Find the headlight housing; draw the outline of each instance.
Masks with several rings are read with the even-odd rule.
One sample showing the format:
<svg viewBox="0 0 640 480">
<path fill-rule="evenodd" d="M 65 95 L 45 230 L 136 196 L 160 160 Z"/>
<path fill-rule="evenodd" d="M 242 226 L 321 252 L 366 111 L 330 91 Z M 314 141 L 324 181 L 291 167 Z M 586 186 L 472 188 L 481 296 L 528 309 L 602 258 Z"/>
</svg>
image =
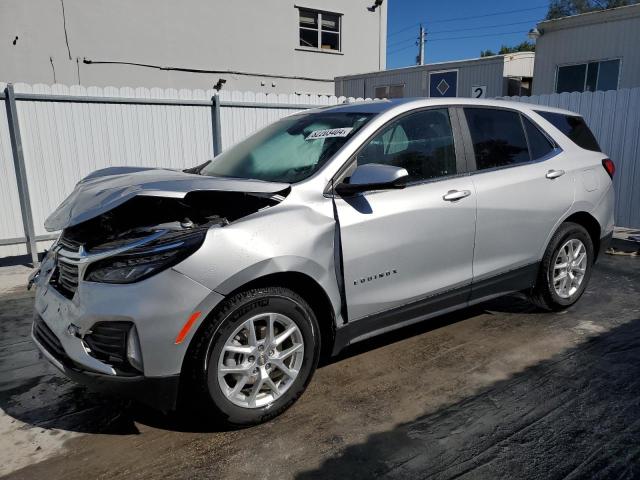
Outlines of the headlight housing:
<svg viewBox="0 0 640 480">
<path fill-rule="evenodd" d="M 132 283 L 142 280 L 158 273 L 180 262 L 196 251 L 202 244 L 206 235 L 207 228 L 186 232 L 170 232 L 151 243 L 127 251 L 121 254 L 98 261 L 88 266 L 83 279 L 94 282 L 120 284 Z"/>
</svg>

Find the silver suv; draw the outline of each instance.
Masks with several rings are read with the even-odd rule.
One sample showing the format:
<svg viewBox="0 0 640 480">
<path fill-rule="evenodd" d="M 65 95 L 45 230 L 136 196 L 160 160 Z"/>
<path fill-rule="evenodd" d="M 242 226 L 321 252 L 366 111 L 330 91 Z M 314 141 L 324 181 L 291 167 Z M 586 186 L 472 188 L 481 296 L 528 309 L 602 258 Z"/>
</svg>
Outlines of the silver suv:
<svg viewBox="0 0 640 480">
<path fill-rule="evenodd" d="M 348 345 L 373 336 L 514 291 L 526 292 L 535 304 L 555 311 L 576 303 L 588 284 L 593 264 L 613 230 L 613 163 L 604 155 L 582 118 L 570 112 L 528 104 L 460 99 L 407 99 L 349 104 L 299 113 L 277 121 L 205 164 L 183 172 L 164 169 L 108 168 L 87 176 L 46 222 L 46 228 L 63 231 L 30 281 L 37 286 L 33 337 L 45 356 L 69 377 L 95 388 L 128 395 L 166 411 L 187 401 L 231 424 L 244 425 L 266 421 L 284 411 L 304 392 L 321 356 L 335 354 Z"/>
</svg>

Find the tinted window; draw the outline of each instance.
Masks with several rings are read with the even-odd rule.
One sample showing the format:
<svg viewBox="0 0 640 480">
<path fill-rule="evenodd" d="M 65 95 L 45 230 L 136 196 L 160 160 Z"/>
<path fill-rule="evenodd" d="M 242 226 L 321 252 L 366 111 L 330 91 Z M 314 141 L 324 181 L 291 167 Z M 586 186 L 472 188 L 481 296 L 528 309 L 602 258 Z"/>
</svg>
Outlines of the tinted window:
<svg viewBox="0 0 640 480">
<path fill-rule="evenodd" d="M 452 129 L 447 108 L 423 111 L 411 114 L 394 121 L 373 137 L 357 156 L 357 164 L 381 163 L 405 168 L 409 173 L 410 181 L 419 181 L 456 174 L 456 161 Z"/>
<path fill-rule="evenodd" d="M 597 84 L 597 90 L 614 90 L 618 88 L 618 83 L 620 60 L 612 60 L 608 61 L 600 62 L 599 73 Z"/>
<path fill-rule="evenodd" d="M 617 89 L 620 66 L 620 59 L 615 60 L 597 61 L 574 65 L 560 66 L 557 71 L 556 88 L 556 93 L 571 92 L 575 92 Z"/>
<path fill-rule="evenodd" d="M 558 68 L 556 92 L 558 93 L 567 92 L 580 92 L 584 91 L 585 83 L 585 77 L 587 66 L 586 64 L 581 64 L 579 65 L 573 65 L 560 67 Z"/>
<path fill-rule="evenodd" d="M 554 146 L 542 132 L 529 120 L 523 117 L 523 120 L 529 144 L 531 159 L 536 160 L 542 158 L 553 150 Z"/>
<path fill-rule="evenodd" d="M 475 153 L 476 165 L 478 170 L 511 165 L 530 161 L 529 153 L 526 140 L 519 113 L 510 111 L 495 109 L 467 108 L 465 112 Z"/>
<path fill-rule="evenodd" d="M 562 114 L 543 111 L 536 112 L 552 124 L 568 137 L 576 144 L 582 148 L 593 151 L 599 152 L 600 148 L 597 141 L 588 127 L 582 117 L 566 115 Z"/>
</svg>

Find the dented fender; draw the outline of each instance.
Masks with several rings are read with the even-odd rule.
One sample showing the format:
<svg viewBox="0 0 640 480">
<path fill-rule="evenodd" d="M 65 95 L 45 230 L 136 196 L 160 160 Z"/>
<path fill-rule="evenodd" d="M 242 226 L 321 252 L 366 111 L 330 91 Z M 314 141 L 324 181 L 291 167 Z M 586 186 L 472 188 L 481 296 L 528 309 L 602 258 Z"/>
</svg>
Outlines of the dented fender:
<svg viewBox="0 0 640 480">
<path fill-rule="evenodd" d="M 222 228 L 211 228 L 201 248 L 174 268 L 178 271 L 222 295 L 227 295 L 252 281 L 271 274 L 293 272 L 309 276 L 324 290 L 332 305 L 337 322 L 341 322 L 340 310 L 341 300 L 334 262 L 334 245 L 335 223 L 330 200 L 323 197 L 321 201 L 309 206 L 286 200 L 278 205 L 256 213 Z"/>
</svg>

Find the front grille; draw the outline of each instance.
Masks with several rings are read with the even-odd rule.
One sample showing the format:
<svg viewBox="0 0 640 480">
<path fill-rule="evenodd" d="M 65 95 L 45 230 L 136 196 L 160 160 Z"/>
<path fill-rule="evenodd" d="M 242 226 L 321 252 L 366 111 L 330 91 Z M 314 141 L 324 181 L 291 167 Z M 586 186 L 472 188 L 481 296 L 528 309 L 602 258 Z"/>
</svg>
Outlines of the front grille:
<svg viewBox="0 0 640 480">
<path fill-rule="evenodd" d="M 33 328 L 33 334 L 36 339 L 52 356 L 62 363 L 65 364 L 69 363 L 69 359 L 60 341 L 50 328 L 46 324 L 42 318 L 37 314 L 34 319 Z"/>
<path fill-rule="evenodd" d="M 98 322 L 91 327 L 90 332 L 84 336 L 84 340 L 89 349 L 89 354 L 95 358 L 103 362 L 111 365 L 116 369 L 124 372 L 133 371 L 126 357 L 127 340 L 127 336 L 132 326 L 132 322 L 113 321 L 115 322 Z"/>
<path fill-rule="evenodd" d="M 82 244 L 76 240 L 70 238 L 63 233 L 58 240 L 58 244 L 62 246 L 66 250 L 72 251 L 74 252 L 78 252 Z"/>
<path fill-rule="evenodd" d="M 58 258 L 55 270 L 51 277 L 50 284 L 57 290 L 66 297 L 70 299 L 72 298 L 76 291 L 78 286 L 78 276 L 79 278 L 78 265 L 66 262 Z"/>
</svg>

